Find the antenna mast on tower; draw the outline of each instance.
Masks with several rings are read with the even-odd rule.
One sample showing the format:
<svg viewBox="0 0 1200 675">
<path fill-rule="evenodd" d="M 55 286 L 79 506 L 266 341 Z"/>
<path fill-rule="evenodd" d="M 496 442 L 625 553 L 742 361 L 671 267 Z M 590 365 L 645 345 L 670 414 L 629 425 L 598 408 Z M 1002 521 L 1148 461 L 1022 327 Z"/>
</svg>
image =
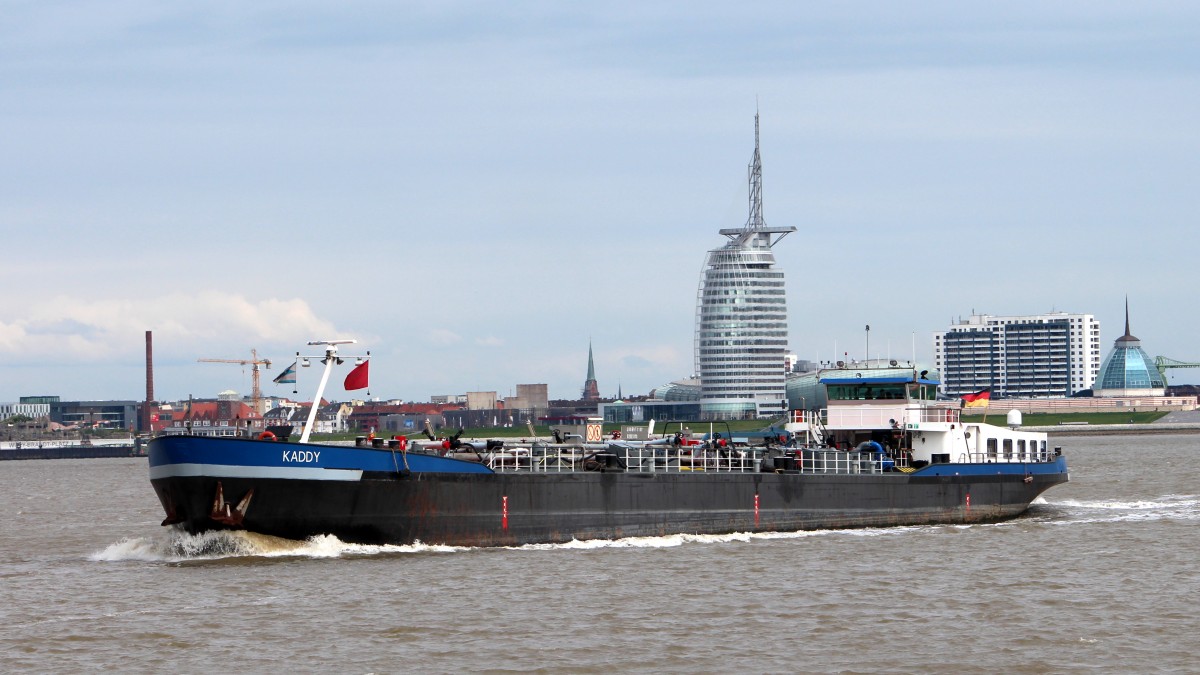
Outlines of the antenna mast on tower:
<svg viewBox="0 0 1200 675">
<path fill-rule="evenodd" d="M 745 225 L 740 228 L 725 228 L 720 230 L 720 234 L 729 237 L 733 246 L 749 246 L 757 248 L 770 248 L 787 234 L 796 231 L 796 227 L 772 228 L 767 226 L 763 214 L 763 200 L 762 167 L 760 148 L 760 117 L 756 109 L 755 120 L 755 144 L 753 156 L 748 168 L 749 200 L 749 214 Z"/>
<path fill-rule="evenodd" d="M 762 170 L 759 137 L 759 114 L 756 109 L 755 122 L 755 145 L 752 160 L 748 167 L 749 195 L 749 216 L 745 228 L 748 232 L 762 230 L 765 226 L 763 215 L 762 192 Z"/>
</svg>

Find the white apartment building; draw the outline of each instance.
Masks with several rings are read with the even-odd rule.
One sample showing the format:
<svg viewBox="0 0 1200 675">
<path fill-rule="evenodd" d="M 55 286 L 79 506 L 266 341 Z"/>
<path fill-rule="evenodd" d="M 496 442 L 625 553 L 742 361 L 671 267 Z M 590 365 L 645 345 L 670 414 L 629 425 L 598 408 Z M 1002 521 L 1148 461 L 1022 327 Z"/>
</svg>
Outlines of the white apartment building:
<svg viewBox="0 0 1200 675">
<path fill-rule="evenodd" d="M 951 326 L 947 331 L 934 334 L 934 360 L 941 377 L 943 393 L 952 396 L 975 392 L 990 386 L 994 397 L 1044 398 L 1069 396 L 1092 387 L 1101 366 L 1100 325 L 1093 315 L 1052 312 L 1047 314 L 1016 316 L 994 316 L 978 313 Z"/>
</svg>

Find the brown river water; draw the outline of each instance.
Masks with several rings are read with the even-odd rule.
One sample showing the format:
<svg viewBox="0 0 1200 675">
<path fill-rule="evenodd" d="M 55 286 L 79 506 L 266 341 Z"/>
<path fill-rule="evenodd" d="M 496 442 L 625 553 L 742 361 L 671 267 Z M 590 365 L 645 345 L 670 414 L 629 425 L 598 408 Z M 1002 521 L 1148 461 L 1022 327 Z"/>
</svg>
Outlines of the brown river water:
<svg viewBox="0 0 1200 675">
<path fill-rule="evenodd" d="M 520 671 L 573 672 L 1121 673 L 1200 672 L 1200 435 L 1051 437 L 1067 453 L 1072 481 L 1043 494 L 1024 517 L 998 524 L 650 538 L 499 549 L 358 546 L 327 538 L 296 542 L 232 533 L 188 537 L 158 526 L 163 514 L 148 482 L 146 459 L 0 461 L 0 663 L 5 671 L 200 672 L 204 671 L 405 672 Z"/>
</svg>

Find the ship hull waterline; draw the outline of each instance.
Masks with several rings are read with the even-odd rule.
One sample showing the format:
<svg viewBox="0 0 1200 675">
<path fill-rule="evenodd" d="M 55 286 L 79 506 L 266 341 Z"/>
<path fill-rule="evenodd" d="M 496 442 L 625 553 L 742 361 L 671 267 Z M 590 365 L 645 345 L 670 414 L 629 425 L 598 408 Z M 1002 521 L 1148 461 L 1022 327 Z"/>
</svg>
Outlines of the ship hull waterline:
<svg viewBox="0 0 1200 675">
<path fill-rule="evenodd" d="M 1019 516 L 1040 493 L 1067 480 L 1065 458 L 1049 463 L 939 465 L 917 473 L 845 474 L 707 472 L 485 472 L 437 473 L 399 469 L 394 471 L 346 469 L 346 457 L 364 453 L 395 463 L 394 453 L 324 445 L 273 444 L 271 454 L 299 451 L 330 453 L 327 466 L 306 468 L 309 474 L 327 472 L 340 478 L 278 477 L 279 466 L 197 464 L 195 447 L 183 458 L 156 441 L 151 444 L 151 481 L 170 523 L 191 533 L 236 528 L 296 540 L 330 534 L 348 543 L 501 546 L 678 534 L 715 534 L 910 525 L 993 522 Z M 213 518 L 220 501 L 245 507 L 235 518 Z M 238 449 L 249 450 L 264 443 L 246 442 Z M 411 453 L 402 459 L 420 460 Z"/>
</svg>

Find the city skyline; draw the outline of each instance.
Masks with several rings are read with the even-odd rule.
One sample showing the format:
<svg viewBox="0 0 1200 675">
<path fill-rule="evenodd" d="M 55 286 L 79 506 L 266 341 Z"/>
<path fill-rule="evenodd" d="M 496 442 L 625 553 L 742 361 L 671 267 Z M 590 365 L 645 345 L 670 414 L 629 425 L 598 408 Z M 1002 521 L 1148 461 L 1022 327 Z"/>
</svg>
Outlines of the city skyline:
<svg viewBox="0 0 1200 675">
<path fill-rule="evenodd" d="M 932 335 L 959 317 L 1069 312 L 1095 315 L 1105 346 L 1121 335 L 1125 296 L 1147 353 L 1200 362 L 1200 318 L 1189 312 L 1188 255 L 1198 198 L 1190 184 L 1199 164 L 1198 9 L 1189 4 L 984 7 L 939 3 L 900 7 L 883 2 L 843 6 L 763 4 L 753 12 L 710 2 L 679 9 L 626 3 L 603 7 L 468 3 L 337 8 L 273 3 L 186 8 L 134 0 L 114 7 L 34 2 L 0 9 L 0 85 L 5 88 L 0 216 L 8 253 L 0 271 L 0 402 L 49 393 L 67 400 L 140 399 L 144 393 L 144 331 L 154 331 L 157 399 L 249 391 L 250 371 L 197 359 L 248 359 L 252 349 L 277 364 L 264 377 L 264 394 L 291 394 L 270 381 L 309 340 L 351 337 L 372 354 L 372 393 L 415 401 L 440 393 L 508 390 L 519 382 L 546 382 L 554 399 L 577 393 L 590 337 L 601 394 L 638 394 L 692 373 L 697 265 L 715 230 L 744 224 L 746 154 L 754 110 L 761 111 L 766 221 L 799 230 L 776 255 L 787 280 L 789 351 L 811 360 L 872 357 L 932 360 Z M 1170 371 L 1168 384 L 1200 383 L 1200 369 Z"/>
</svg>

